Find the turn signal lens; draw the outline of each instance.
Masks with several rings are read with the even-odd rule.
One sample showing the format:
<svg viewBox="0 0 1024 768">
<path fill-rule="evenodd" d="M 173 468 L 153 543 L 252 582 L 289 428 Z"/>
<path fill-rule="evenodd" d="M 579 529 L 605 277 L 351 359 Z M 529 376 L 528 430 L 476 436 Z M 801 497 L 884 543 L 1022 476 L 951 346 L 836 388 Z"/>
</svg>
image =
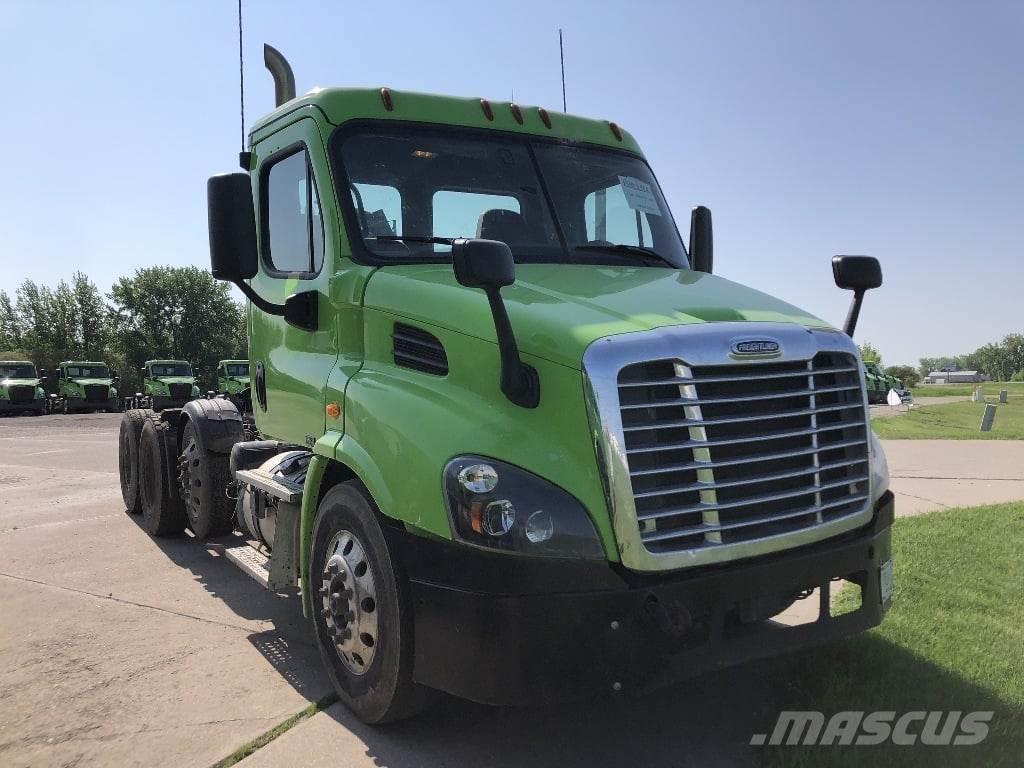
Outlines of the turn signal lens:
<svg viewBox="0 0 1024 768">
<path fill-rule="evenodd" d="M 496 486 L 498 482 L 498 475 L 496 470 L 488 464 L 480 464 L 469 465 L 458 472 L 458 481 L 463 488 L 472 493 L 482 494 L 491 492 Z"/>
<path fill-rule="evenodd" d="M 341 411 L 340 407 L 338 403 L 328 403 L 326 406 L 326 415 L 331 418 L 339 418 Z"/>
</svg>

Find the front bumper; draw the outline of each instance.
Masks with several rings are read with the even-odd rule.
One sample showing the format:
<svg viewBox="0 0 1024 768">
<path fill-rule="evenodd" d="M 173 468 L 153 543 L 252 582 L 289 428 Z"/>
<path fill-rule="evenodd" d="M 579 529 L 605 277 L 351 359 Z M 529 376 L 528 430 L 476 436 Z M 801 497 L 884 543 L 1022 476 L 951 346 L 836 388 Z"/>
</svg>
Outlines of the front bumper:
<svg viewBox="0 0 1024 768">
<path fill-rule="evenodd" d="M 194 397 L 180 398 L 176 398 L 165 395 L 154 395 L 151 397 L 152 409 L 156 411 L 160 411 L 173 408 L 181 408 Z"/>
<path fill-rule="evenodd" d="M 91 400 L 80 397 L 70 397 L 66 398 L 69 412 L 73 412 L 91 410 L 120 410 L 117 397 L 104 400 Z"/>
<path fill-rule="evenodd" d="M 24 402 L 12 402 L 8 400 L 0 400 L 0 413 L 6 413 L 32 411 L 39 413 L 46 413 L 47 401 L 43 399 L 35 399 L 35 400 Z"/>
<path fill-rule="evenodd" d="M 860 529 L 816 544 L 747 561 L 658 576 L 640 576 L 608 563 L 535 559 L 492 554 L 391 529 L 388 536 L 410 580 L 415 632 L 414 680 L 473 701 L 492 704 L 548 703 L 614 692 L 642 693 L 704 672 L 857 634 L 880 623 L 888 605 L 881 602 L 879 567 L 890 558 L 890 531 L 894 516 L 893 495 L 887 492 L 877 503 L 872 521 Z M 768 621 L 742 625 L 736 618 L 739 608 L 820 586 L 822 612 L 814 623 L 787 627 Z M 831 618 L 828 607 L 830 581 L 839 576 L 862 586 L 862 607 L 851 613 Z"/>
</svg>

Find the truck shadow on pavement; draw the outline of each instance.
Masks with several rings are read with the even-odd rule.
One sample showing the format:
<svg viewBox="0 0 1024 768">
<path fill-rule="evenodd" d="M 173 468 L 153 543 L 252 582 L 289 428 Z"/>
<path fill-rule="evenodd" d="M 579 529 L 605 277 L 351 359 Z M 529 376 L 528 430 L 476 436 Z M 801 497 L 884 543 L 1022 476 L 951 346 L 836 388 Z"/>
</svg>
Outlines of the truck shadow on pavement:
<svg viewBox="0 0 1024 768">
<path fill-rule="evenodd" d="M 873 633 L 844 642 L 702 676 L 650 696 L 532 708 L 494 708 L 448 698 L 417 719 L 377 729 L 361 723 L 339 703 L 326 711 L 336 724 L 360 739 L 373 765 L 394 768 L 438 768 L 455 765 L 476 766 L 643 766 L 647 767 L 801 765 L 899 764 L 944 765 L 997 765 L 1010 756 L 1024 754 L 1023 709 Z M 896 717 L 910 711 L 994 711 L 989 738 L 976 747 L 839 746 L 750 747 L 753 734 L 772 734 L 780 710 L 820 710 L 827 719 L 840 711 L 896 711 Z M 920 733 L 921 722 L 909 730 Z"/>
<path fill-rule="evenodd" d="M 267 629 L 250 633 L 245 637 L 282 677 L 310 702 L 319 700 L 330 691 L 330 684 L 322 670 L 321 661 L 307 621 L 303 615 L 297 589 L 275 592 L 264 589 L 227 560 L 223 554 L 224 547 L 240 539 L 235 535 L 204 542 L 188 534 L 158 538 L 151 537 L 141 528 L 141 517 L 129 516 L 141 532 L 175 565 L 191 572 L 195 580 L 213 597 L 224 603 L 234 615 L 251 622 L 270 625 Z"/>
</svg>

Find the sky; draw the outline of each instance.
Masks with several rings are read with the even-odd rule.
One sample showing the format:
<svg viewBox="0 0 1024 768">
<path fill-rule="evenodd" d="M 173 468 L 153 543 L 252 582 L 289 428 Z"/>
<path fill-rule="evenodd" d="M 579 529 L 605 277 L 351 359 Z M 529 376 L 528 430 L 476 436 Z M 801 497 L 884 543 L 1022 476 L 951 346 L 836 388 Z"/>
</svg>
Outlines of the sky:
<svg viewBox="0 0 1024 768">
<path fill-rule="evenodd" d="M 617 122 L 632 132 L 645 151 L 685 237 L 691 206 L 706 204 L 714 213 L 716 273 L 763 290 L 840 325 L 850 298 L 833 284 L 829 260 L 836 253 L 867 253 L 881 259 L 886 284 L 867 296 L 856 338 L 878 346 L 886 364 L 916 364 L 919 357 L 968 352 L 1024 328 L 1022 304 L 1024 201 L 1024 3 L 1014 2 L 606 2 L 335 2 L 244 0 L 246 123 L 273 109 L 273 83 L 261 65 L 263 41 L 286 53 L 300 93 L 319 85 L 362 85 L 514 100 L 521 104 L 561 108 L 558 29 L 564 28 L 568 111 Z M 105 291 L 118 277 L 150 264 L 209 265 L 204 182 L 212 173 L 235 170 L 240 141 L 235 0 L 125 1 L 0 0 L 0 55 L 4 89 L 0 144 L 5 150 L 0 185 L 0 289 L 12 294 L 25 278 L 52 285 L 82 269 Z"/>
</svg>

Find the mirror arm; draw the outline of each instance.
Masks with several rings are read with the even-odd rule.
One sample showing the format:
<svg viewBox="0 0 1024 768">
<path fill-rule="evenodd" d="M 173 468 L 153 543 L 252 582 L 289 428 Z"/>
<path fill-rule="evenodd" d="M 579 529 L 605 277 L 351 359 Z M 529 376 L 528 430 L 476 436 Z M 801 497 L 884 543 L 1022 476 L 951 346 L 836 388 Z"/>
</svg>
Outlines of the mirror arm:
<svg viewBox="0 0 1024 768">
<path fill-rule="evenodd" d="M 260 296 L 252 289 L 250 285 L 243 280 L 232 281 L 250 301 L 259 309 L 267 314 L 278 316 L 284 316 L 285 312 L 285 306 L 270 302 Z"/>
<path fill-rule="evenodd" d="M 485 291 L 493 318 L 501 362 L 500 381 L 500 389 L 513 404 L 528 408 L 535 408 L 539 404 L 540 394 L 539 376 L 534 368 L 522 362 L 506 309 L 498 287 L 485 287 Z"/>
<path fill-rule="evenodd" d="M 852 338 L 857 324 L 865 292 L 865 290 L 855 290 L 844 326 L 844 332 Z"/>
</svg>

